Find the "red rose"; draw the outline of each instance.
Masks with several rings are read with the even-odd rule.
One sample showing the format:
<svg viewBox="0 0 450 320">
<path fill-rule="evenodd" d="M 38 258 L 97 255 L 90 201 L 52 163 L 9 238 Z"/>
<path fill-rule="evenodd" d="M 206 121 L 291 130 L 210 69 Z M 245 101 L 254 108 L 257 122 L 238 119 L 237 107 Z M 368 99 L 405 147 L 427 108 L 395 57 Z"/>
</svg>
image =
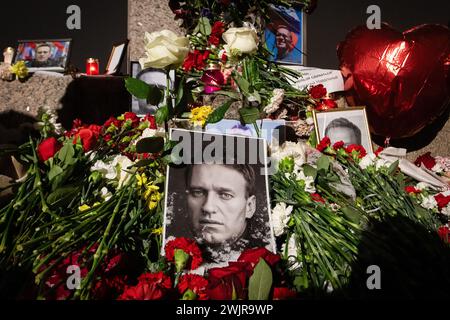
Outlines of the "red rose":
<svg viewBox="0 0 450 320">
<path fill-rule="evenodd" d="M 104 124 L 103 126 L 107 129 L 108 128 L 112 125 L 113 125 L 117 128 L 120 128 L 121 124 L 121 121 L 117 119 L 114 117 L 110 117 Z"/>
<path fill-rule="evenodd" d="M 188 289 L 194 292 L 197 296 L 197 300 L 208 300 L 207 290 L 208 282 L 204 277 L 198 275 L 192 274 L 186 274 L 181 276 L 179 281 L 178 288 L 179 292 L 183 295 Z"/>
<path fill-rule="evenodd" d="M 87 128 L 84 128 L 80 130 L 79 131 L 75 136 L 73 143 L 76 144 L 79 137 L 81 140 L 81 142 L 83 146 L 84 151 L 87 152 L 93 149 L 97 143 L 97 139 L 98 135 L 93 131 L 92 130 Z"/>
<path fill-rule="evenodd" d="M 421 190 L 417 189 L 413 186 L 406 186 L 405 188 L 405 192 L 409 194 L 417 194 L 421 193 Z"/>
<path fill-rule="evenodd" d="M 62 146 L 55 137 L 51 137 L 44 140 L 38 145 L 37 150 L 38 155 L 39 159 L 43 162 L 53 157 L 59 150 Z"/>
<path fill-rule="evenodd" d="M 437 203 L 439 210 L 441 210 L 447 206 L 450 202 L 450 196 L 445 196 L 441 193 L 439 194 L 438 194 L 434 197 Z"/>
<path fill-rule="evenodd" d="M 414 163 L 418 166 L 420 167 L 423 164 L 427 169 L 431 170 L 436 164 L 436 163 L 435 159 L 431 156 L 431 152 L 428 152 L 423 155 L 418 157 Z"/>
<path fill-rule="evenodd" d="M 148 121 L 149 123 L 149 128 L 152 129 L 157 129 L 156 121 L 154 116 L 152 115 L 147 114 L 147 116 L 146 114 L 142 121 Z"/>
<path fill-rule="evenodd" d="M 175 257 L 174 257 L 176 249 L 180 249 L 190 256 L 190 257 L 186 265 L 187 268 L 193 270 L 199 267 L 202 263 L 202 259 L 201 252 L 195 241 L 186 238 L 180 237 L 182 238 L 177 238 L 168 242 L 165 247 L 166 259 L 171 262 L 175 262 Z"/>
<path fill-rule="evenodd" d="M 239 299 L 246 299 L 246 284 L 248 272 L 245 268 L 250 264 L 244 263 L 235 263 L 228 266 L 229 267 L 219 268 L 210 268 L 209 273 L 207 292 L 210 299 L 217 300 L 230 300 L 234 298 Z M 233 292 L 234 290 L 235 297 L 233 297 Z"/>
<path fill-rule="evenodd" d="M 331 142 L 329 137 L 325 136 L 320 142 L 317 146 L 317 150 L 321 152 L 322 152 L 326 149 L 331 145 Z"/>
<path fill-rule="evenodd" d="M 326 88 L 321 84 L 314 86 L 312 86 L 309 90 L 309 95 L 314 99 L 320 99 L 326 96 L 327 92 Z"/>
<path fill-rule="evenodd" d="M 447 226 L 443 226 L 438 229 L 438 234 L 441 239 L 446 243 L 450 243 L 450 230 Z"/>
<path fill-rule="evenodd" d="M 348 146 L 345 149 L 348 154 L 352 156 L 355 154 L 361 159 L 367 155 L 367 153 L 364 147 L 360 145 L 352 144 Z"/>
<path fill-rule="evenodd" d="M 252 271 L 258 262 L 259 264 L 260 258 L 261 258 L 265 260 L 271 267 L 275 266 L 280 260 L 279 256 L 269 251 L 265 248 L 256 248 L 252 249 L 248 249 L 243 252 L 242 253 L 238 259 L 238 262 L 242 262 L 249 263 L 251 266 Z"/>
<path fill-rule="evenodd" d="M 312 195 L 311 193 L 311 199 L 315 202 L 322 203 L 326 203 L 324 199 L 317 193 L 313 193 Z"/>
<path fill-rule="evenodd" d="M 169 292 L 172 286 L 171 278 L 163 274 L 163 272 L 153 273 L 149 273 L 141 275 L 138 279 L 138 284 L 135 286 L 127 288 L 118 299 L 121 300 L 159 300 L 164 298 Z"/>
<path fill-rule="evenodd" d="M 273 300 L 285 300 L 294 299 L 297 297 L 297 293 L 294 291 L 288 288 L 284 287 L 275 287 L 273 293 Z"/>
<path fill-rule="evenodd" d="M 344 147 L 344 143 L 343 141 L 339 141 L 337 142 L 333 145 L 333 149 L 338 150 Z"/>
</svg>

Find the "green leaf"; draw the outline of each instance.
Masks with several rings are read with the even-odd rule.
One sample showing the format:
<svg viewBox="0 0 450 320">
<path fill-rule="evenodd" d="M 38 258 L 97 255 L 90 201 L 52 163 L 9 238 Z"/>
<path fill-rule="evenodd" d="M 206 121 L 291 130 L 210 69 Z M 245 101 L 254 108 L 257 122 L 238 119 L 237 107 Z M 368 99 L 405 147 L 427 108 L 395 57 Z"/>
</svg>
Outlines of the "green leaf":
<svg viewBox="0 0 450 320">
<path fill-rule="evenodd" d="M 243 94 L 246 96 L 248 96 L 250 92 L 250 83 L 245 79 L 236 73 L 235 72 L 234 77 L 233 77 L 242 93 Z"/>
<path fill-rule="evenodd" d="M 397 170 L 399 164 L 399 160 L 396 161 L 390 165 L 389 169 L 388 170 L 388 174 L 391 175 Z"/>
<path fill-rule="evenodd" d="M 233 99 L 230 100 L 229 100 L 219 107 L 214 110 L 208 117 L 206 121 L 206 123 L 216 123 L 222 120 L 233 102 L 234 102 L 236 101 Z"/>
<path fill-rule="evenodd" d="M 245 124 L 252 124 L 256 122 L 260 117 L 260 112 L 258 108 L 246 108 L 244 107 L 239 110 L 242 120 Z"/>
<path fill-rule="evenodd" d="M 67 141 L 61 149 L 59 150 L 58 155 L 58 159 L 63 163 L 66 165 L 70 165 L 74 163 L 75 162 L 74 159 L 75 151 L 73 145 L 71 141 Z"/>
<path fill-rule="evenodd" d="M 164 138 L 160 137 L 149 137 L 141 139 L 137 142 L 136 147 L 136 152 L 139 153 L 156 153 L 162 151 L 164 147 Z"/>
<path fill-rule="evenodd" d="M 63 169 L 60 167 L 56 165 L 53 165 L 48 173 L 48 179 L 51 181 L 57 176 L 63 173 Z"/>
<path fill-rule="evenodd" d="M 348 207 L 342 207 L 341 210 L 350 221 L 354 222 L 359 224 L 361 217 L 358 211 L 351 207 L 347 206 Z"/>
<path fill-rule="evenodd" d="M 249 280 L 249 300 L 267 300 L 269 297 L 272 285 L 273 279 L 271 268 L 269 266 L 261 257 L 259 262 L 256 266 L 252 275 Z"/>
<path fill-rule="evenodd" d="M 239 95 L 237 92 L 232 92 L 220 90 L 221 91 L 217 91 L 213 94 L 220 95 L 224 95 L 236 100 L 240 100 L 240 96 Z"/>
<path fill-rule="evenodd" d="M 58 188 L 47 197 L 47 203 L 52 206 L 58 207 L 62 207 L 68 205 L 79 192 L 79 188 L 71 186 L 67 186 L 67 187 Z"/>
<path fill-rule="evenodd" d="M 313 178 L 314 179 L 316 179 L 317 175 L 317 170 L 313 167 L 310 165 L 306 164 L 303 166 L 304 174 L 307 176 L 309 176 Z"/>
<path fill-rule="evenodd" d="M 324 170 L 326 173 L 329 169 L 330 164 L 330 160 L 327 155 L 323 155 L 318 159 L 317 164 L 317 169 L 320 170 Z"/>
<path fill-rule="evenodd" d="M 194 33 L 195 34 L 199 32 L 204 35 L 207 36 L 209 36 L 210 35 L 212 30 L 210 22 L 208 18 L 206 17 L 201 17 L 199 20 L 198 24 L 194 30 L 193 34 Z"/>
<path fill-rule="evenodd" d="M 129 93 L 139 99 L 147 99 L 149 96 L 150 89 L 150 85 L 141 80 L 129 77 L 125 79 L 125 86 Z"/>
<path fill-rule="evenodd" d="M 167 106 L 163 106 L 159 108 L 158 109 L 155 115 L 155 119 L 158 124 L 162 124 L 166 121 L 168 120 L 169 110 Z"/>
<path fill-rule="evenodd" d="M 157 86 L 149 85 L 149 87 L 148 96 L 144 99 L 146 99 L 148 104 L 157 106 L 158 105 L 160 104 L 163 98 L 163 90 L 159 89 Z"/>
</svg>

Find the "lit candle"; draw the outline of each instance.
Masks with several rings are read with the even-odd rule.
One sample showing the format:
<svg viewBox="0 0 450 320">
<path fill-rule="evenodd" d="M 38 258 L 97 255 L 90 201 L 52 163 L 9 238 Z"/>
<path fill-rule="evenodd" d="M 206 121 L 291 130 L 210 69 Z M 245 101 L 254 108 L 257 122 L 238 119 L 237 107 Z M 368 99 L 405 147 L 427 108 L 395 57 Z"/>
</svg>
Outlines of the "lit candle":
<svg viewBox="0 0 450 320">
<path fill-rule="evenodd" d="M 201 80 L 204 84 L 204 91 L 206 94 L 210 94 L 215 92 L 221 90 L 221 87 L 224 83 L 225 82 L 223 74 L 220 69 L 220 66 L 212 63 L 208 66 L 203 75 L 201 79 Z"/>
<path fill-rule="evenodd" d="M 98 75 L 99 73 L 99 63 L 98 59 L 88 58 L 86 64 L 86 74 L 89 75 Z"/>
<path fill-rule="evenodd" d="M 12 63 L 13 58 L 14 54 L 14 49 L 11 47 L 9 47 L 5 49 L 3 53 L 4 57 L 4 63 L 7 64 L 11 65 Z"/>
</svg>

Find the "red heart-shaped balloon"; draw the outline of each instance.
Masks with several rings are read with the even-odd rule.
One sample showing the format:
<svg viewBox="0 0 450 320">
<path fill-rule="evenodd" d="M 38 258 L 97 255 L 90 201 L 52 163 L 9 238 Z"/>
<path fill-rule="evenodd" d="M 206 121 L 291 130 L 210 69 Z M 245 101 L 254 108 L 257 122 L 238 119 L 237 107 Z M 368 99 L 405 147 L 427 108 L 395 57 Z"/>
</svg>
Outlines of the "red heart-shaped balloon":
<svg viewBox="0 0 450 320">
<path fill-rule="evenodd" d="M 346 90 L 350 87 L 354 92 L 356 103 L 366 106 L 370 125 L 372 133 L 386 137 L 397 138 L 411 137 L 440 115 L 445 109 L 449 102 L 450 82 L 450 30 L 445 26 L 427 24 L 415 27 L 402 33 L 384 24 L 381 29 L 370 30 L 365 26 L 358 27 L 350 32 L 344 41 L 338 45 L 338 55 L 346 82 Z"/>
</svg>

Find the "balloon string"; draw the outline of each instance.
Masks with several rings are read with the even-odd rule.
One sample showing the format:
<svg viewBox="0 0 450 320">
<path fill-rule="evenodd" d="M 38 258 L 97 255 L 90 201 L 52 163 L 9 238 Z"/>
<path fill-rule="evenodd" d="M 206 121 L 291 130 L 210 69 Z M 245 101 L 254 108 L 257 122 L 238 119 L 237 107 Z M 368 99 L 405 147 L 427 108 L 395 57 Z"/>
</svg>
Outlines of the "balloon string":
<svg viewBox="0 0 450 320">
<path fill-rule="evenodd" d="M 385 141 L 384 142 L 384 146 L 385 148 L 389 147 L 390 143 L 390 141 L 391 137 L 386 137 Z"/>
</svg>

